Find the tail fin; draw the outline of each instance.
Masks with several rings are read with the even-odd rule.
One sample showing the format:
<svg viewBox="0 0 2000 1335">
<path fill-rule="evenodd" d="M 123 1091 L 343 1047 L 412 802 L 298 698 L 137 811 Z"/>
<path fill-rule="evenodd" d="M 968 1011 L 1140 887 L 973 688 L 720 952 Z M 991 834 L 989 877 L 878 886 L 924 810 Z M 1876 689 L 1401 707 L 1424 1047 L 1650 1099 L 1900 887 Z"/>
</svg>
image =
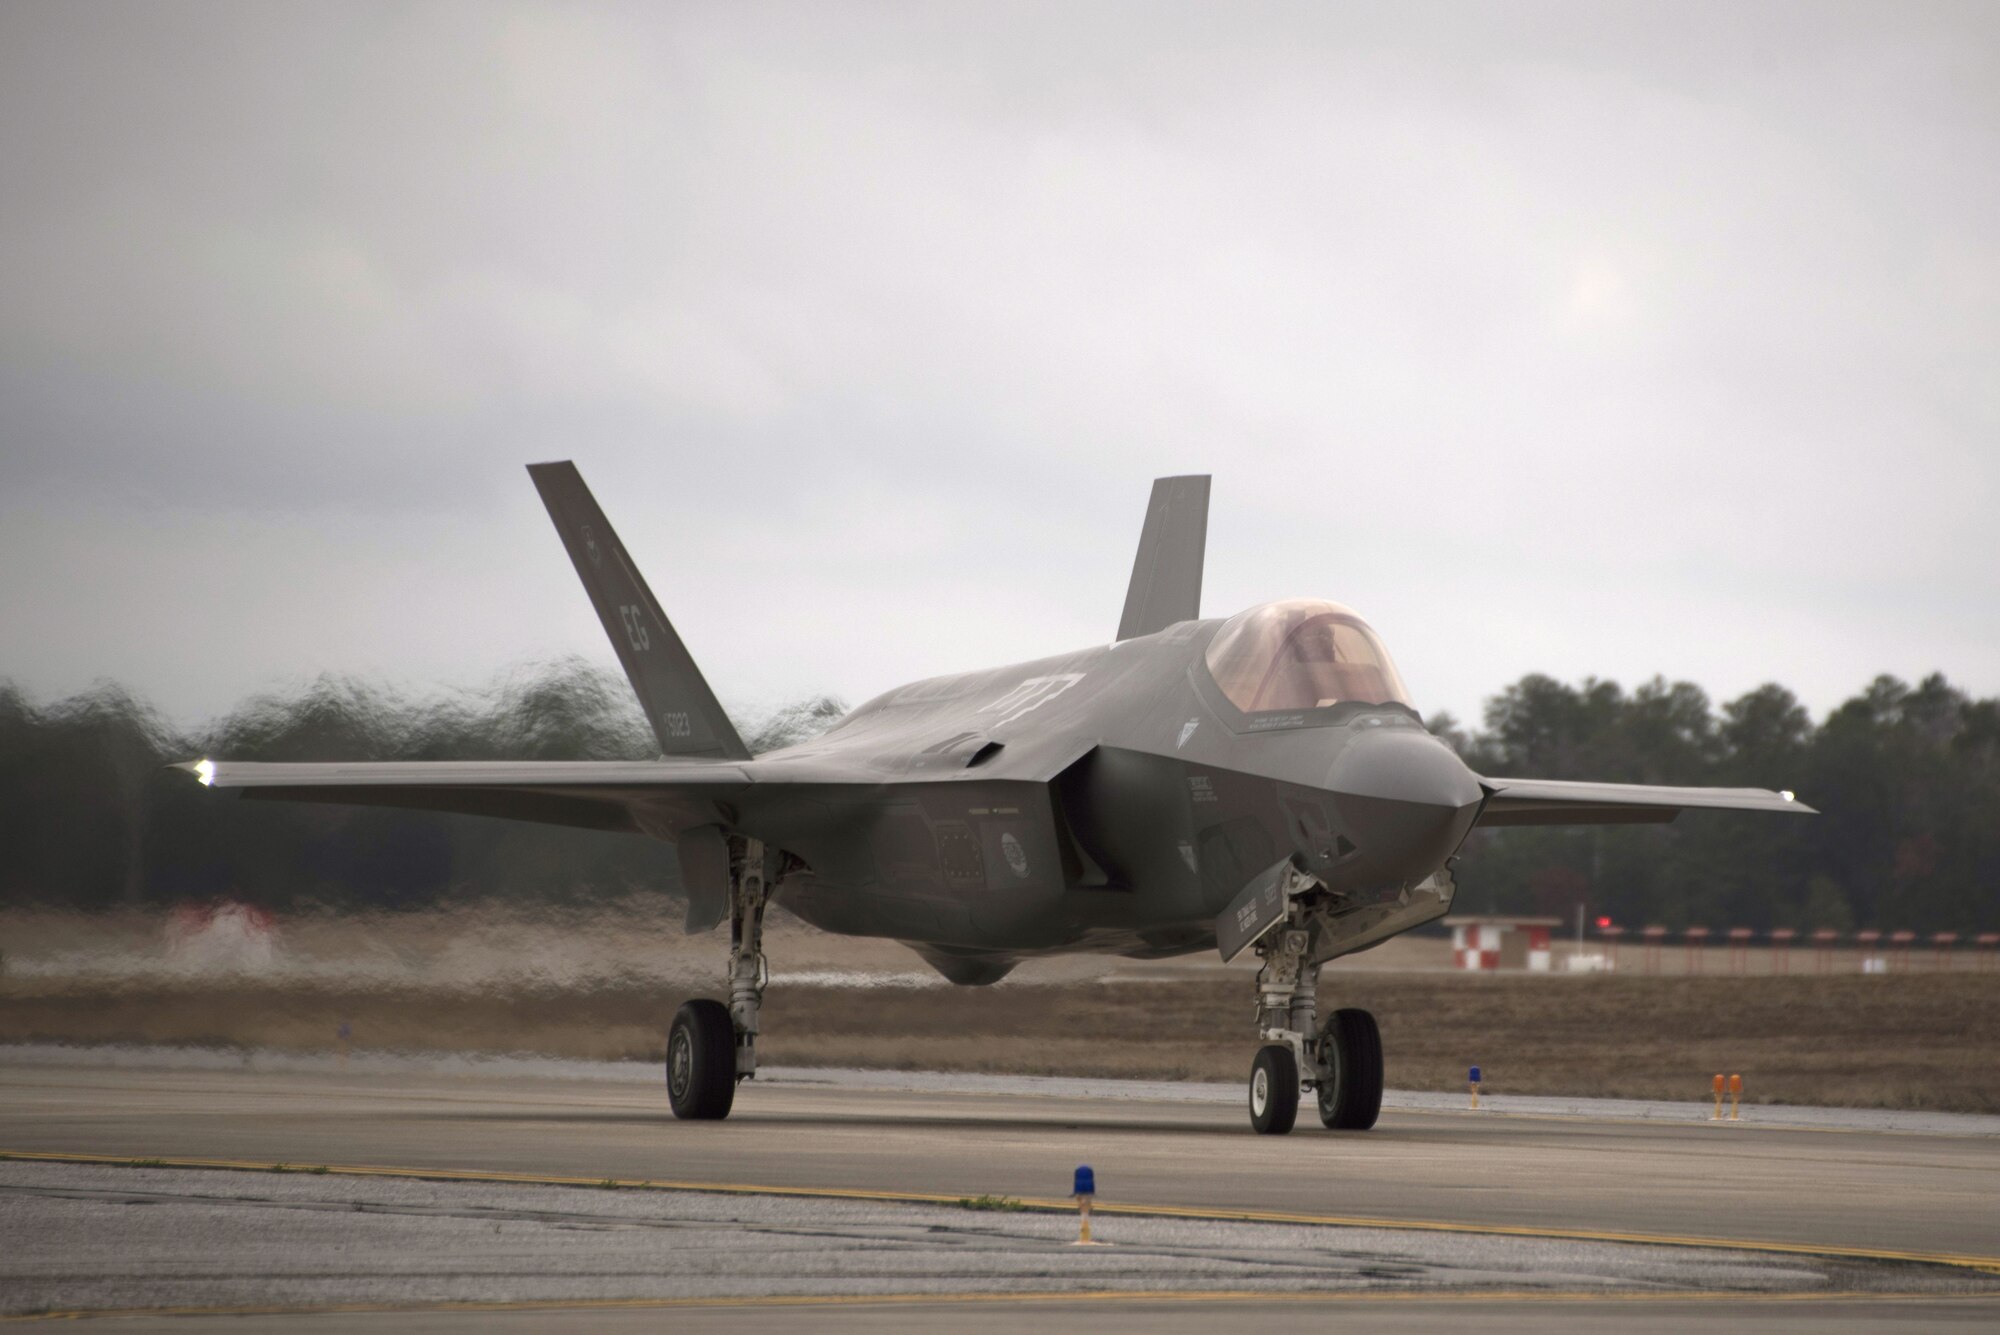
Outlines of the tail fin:
<svg viewBox="0 0 2000 1335">
<path fill-rule="evenodd" d="M 1204 562 L 1210 479 L 1207 474 L 1160 478 L 1154 484 L 1117 637 L 1120 641 L 1157 632 L 1177 622 L 1198 618 Z"/>
<path fill-rule="evenodd" d="M 572 463 L 565 461 L 527 466 L 665 755 L 747 759 L 751 756 Z"/>
</svg>

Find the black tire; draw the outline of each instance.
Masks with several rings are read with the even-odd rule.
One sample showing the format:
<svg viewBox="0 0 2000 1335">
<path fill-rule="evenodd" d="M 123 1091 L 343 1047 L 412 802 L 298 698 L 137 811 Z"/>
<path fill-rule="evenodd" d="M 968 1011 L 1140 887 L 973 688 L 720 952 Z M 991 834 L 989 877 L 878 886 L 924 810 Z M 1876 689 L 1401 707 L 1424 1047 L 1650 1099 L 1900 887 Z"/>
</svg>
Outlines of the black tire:
<svg viewBox="0 0 2000 1335">
<path fill-rule="evenodd" d="M 1296 1119 L 1300 1094 L 1300 1082 L 1297 1061 L 1289 1046 L 1269 1043 L 1260 1049 L 1253 1063 L 1249 1092 L 1250 1123 L 1258 1134 L 1281 1135 L 1291 1132 Z"/>
<path fill-rule="evenodd" d="M 1383 1058 L 1379 1029 L 1370 1011 L 1350 1008 L 1335 1011 L 1320 1034 L 1319 1051 L 1324 1068 L 1318 1084 L 1317 1097 L 1321 1121 L 1326 1128 L 1336 1130 L 1366 1130 L 1372 1128 L 1379 1117 L 1383 1088 Z"/>
<path fill-rule="evenodd" d="M 666 1077 L 671 1107 L 677 1119 L 720 1120 L 731 1111 L 736 1083 L 734 1027 L 727 1007 L 714 1000 L 698 999 L 684 1003 L 674 1016 L 667 1039 Z"/>
</svg>

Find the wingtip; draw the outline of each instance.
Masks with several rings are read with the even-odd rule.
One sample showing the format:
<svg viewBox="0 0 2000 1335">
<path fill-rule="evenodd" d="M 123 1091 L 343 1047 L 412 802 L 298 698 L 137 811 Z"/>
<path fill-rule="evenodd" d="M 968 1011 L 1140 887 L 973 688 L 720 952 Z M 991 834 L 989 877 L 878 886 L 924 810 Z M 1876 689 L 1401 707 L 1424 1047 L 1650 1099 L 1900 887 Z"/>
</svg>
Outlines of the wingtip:
<svg viewBox="0 0 2000 1335">
<path fill-rule="evenodd" d="M 173 763 L 166 768 L 182 771 L 190 775 L 205 787 L 213 786 L 216 774 L 216 764 L 211 758 L 204 757 L 194 760 Z"/>
</svg>

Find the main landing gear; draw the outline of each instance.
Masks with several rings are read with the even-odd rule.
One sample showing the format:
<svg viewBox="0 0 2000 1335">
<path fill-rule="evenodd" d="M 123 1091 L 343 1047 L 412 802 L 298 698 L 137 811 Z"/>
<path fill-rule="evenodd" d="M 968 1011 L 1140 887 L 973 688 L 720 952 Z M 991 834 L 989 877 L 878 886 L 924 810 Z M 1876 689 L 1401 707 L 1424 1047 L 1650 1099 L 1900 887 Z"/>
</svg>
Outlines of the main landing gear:
<svg viewBox="0 0 2000 1335">
<path fill-rule="evenodd" d="M 1316 997 L 1319 965 L 1308 958 L 1312 932 L 1295 901 L 1285 920 L 1264 935 L 1255 947 L 1264 964 L 1257 977 L 1259 1034 L 1264 1043 L 1255 1057 L 1250 1076 L 1248 1106 L 1252 1128 L 1259 1134 L 1285 1135 L 1293 1129 L 1302 1092 L 1313 1091 L 1323 1126 L 1337 1130 L 1372 1129 L 1379 1115 L 1383 1084 L 1382 1051 L 1378 1026 L 1368 1010 L 1338 1009 L 1319 1027 Z"/>
<path fill-rule="evenodd" d="M 703 998 L 682 1004 L 669 1028 L 665 1074 L 672 1110 L 679 1119 L 720 1120 L 730 1113 L 737 1082 L 754 1076 L 761 997 L 770 975 L 761 947 L 763 917 L 777 870 L 777 854 L 757 839 L 732 839 L 731 846 L 729 1005 Z"/>
</svg>

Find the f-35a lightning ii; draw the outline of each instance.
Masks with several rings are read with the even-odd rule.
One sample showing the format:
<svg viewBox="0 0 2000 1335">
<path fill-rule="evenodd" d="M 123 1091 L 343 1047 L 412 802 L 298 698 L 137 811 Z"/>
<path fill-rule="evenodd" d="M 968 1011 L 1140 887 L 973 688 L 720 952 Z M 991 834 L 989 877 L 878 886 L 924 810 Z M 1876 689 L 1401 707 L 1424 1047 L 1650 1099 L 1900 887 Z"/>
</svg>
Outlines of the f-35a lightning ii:
<svg viewBox="0 0 2000 1335">
<path fill-rule="evenodd" d="M 666 1076 L 672 1112 L 683 1118 L 724 1118 L 740 1081 L 753 1076 L 766 970 L 761 923 L 774 900 L 819 929 L 903 941 L 955 985 L 993 984 L 1025 956 L 1079 951 L 1152 959 L 1211 949 L 1257 952 L 1258 1038 L 1247 1103 L 1256 1132 L 1287 1133 L 1307 1091 L 1328 1128 L 1368 1129 L 1378 1118 L 1383 1070 L 1379 1030 L 1368 1011 L 1341 1008 L 1320 1022 L 1316 992 L 1320 966 L 1443 916 L 1453 902 L 1453 861 L 1474 826 L 1666 822 L 1690 807 L 1808 813 L 1789 793 L 1480 777 L 1424 727 L 1379 636 L 1351 609 L 1315 598 L 1263 603 L 1222 621 L 1199 618 L 1210 479 L 1185 475 L 1155 482 L 1116 640 L 1035 662 L 905 684 L 863 704 L 810 742 L 752 757 L 574 467 L 565 461 L 528 468 L 658 739 L 656 762 L 260 764 L 202 760 L 183 767 L 242 796 L 415 808 L 646 834 L 677 846 L 691 934 L 729 922 L 728 1002 L 689 1000 L 670 1023 Z"/>
</svg>

